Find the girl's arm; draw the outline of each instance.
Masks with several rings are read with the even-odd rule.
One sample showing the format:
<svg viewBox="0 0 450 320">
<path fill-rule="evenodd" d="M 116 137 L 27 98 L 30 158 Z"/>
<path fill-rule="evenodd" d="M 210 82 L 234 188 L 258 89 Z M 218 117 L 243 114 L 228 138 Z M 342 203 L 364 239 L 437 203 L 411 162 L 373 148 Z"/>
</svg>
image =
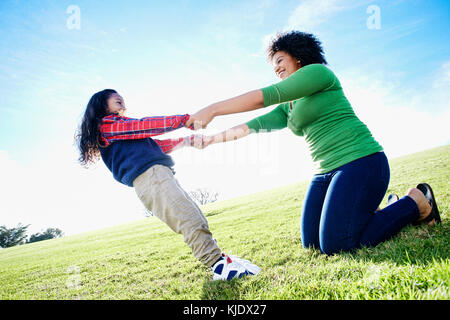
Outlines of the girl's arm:
<svg viewBox="0 0 450 320">
<path fill-rule="evenodd" d="M 163 116 L 147 117 L 140 119 L 136 119 L 114 115 L 110 115 L 103 118 L 99 128 L 100 134 L 100 139 L 105 146 L 107 146 L 115 141 L 122 140 L 131 140 L 147 138 L 165 133 L 184 127 L 190 117 L 189 113 L 184 115 Z"/>
<path fill-rule="evenodd" d="M 183 147 L 191 146 L 197 146 L 199 149 L 200 147 L 204 141 L 204 136 L 200 135 L 190 135 L 192 136 L 188 136 L 175 139 L 167 139 L 163 140 L 153 139 L 160 147 L 164 153 L 168 154 L 169 153 Z"/>
<path fill-rule="evenodd" d="M 164 153 L 168 154 L 172 152 L 173 151 L 186 146 L 190 146 L 191 145 L 189 137 L 180 137 L 182 138 L 174 139 L 167 139 L 163 140 L 153 139 L 160 147 Z"/>
</svg>

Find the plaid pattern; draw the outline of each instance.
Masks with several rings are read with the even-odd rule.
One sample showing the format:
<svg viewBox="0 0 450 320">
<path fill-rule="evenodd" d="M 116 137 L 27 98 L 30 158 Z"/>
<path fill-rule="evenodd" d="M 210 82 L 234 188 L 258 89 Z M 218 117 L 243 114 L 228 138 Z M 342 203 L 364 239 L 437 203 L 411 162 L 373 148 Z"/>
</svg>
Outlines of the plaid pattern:
<svg viewBox="0 0 450 320">
<path fill-rule="evenodd" d="M 179 147 L 181 147 L 181 143 L 183 142 L 185 138 L 181 137 L 182 138 L 174 139 L 169 139 L 161 140 L 153 139 L 160 147 L 164 153 L 168 154 L 169 153 L 175 150 Z"/>
<path fill-rule="evenodd" d="M 124 140 L 130 140 L 150 138 L 150 137 L 163 134 L 183 127 L 190 117 L 190 114 L 181 115 L 165 116 L 147 117 L 140 119 L 135 119 L 112 114 L 103 118 L 99 128 L 100 134 L 100 144 L 106 147 L 115 141 Z M 161 148 L 163 152 L 168 153 L 172 151 L 183 142 L 184 138 L 177 138 L 179 139 L 154 140 Z"/>
</svg>

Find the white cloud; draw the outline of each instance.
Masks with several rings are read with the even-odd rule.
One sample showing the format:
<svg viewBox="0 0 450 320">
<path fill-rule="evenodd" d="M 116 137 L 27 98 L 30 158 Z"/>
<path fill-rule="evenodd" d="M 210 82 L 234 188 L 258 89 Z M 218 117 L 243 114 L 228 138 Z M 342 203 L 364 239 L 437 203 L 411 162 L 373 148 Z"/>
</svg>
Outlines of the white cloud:
<svg viewBox="0 0 450 320">
<path fill-rule="evenodd" d="M 442 64 L 437 73 L 435 81 L 433 83 L 433 87 L 437 89 L 445 89 L 445 93 L 446 91 L 448 93 L 450 86 L 450 61 L 447 61 Z"/>
<path fill-rule="evenodd" d="M 414 108 L 415 101 L 425 101 L 432 92 L 432 88 L 423 88 L 422 92 L 407 96 L 400 93 L 399 85 L 384 81 L 378 78 L 359 75 L 353 72 L 341 74 L 340 79 L 346 95 L 358 116 L 369 128 L 374 136 L 383 146 L 389 158 L 405 155 L 445 144 L 450 141 L 450 135 L 447 126 L 450 120 L 450 110 L 444 107 L 447 103 L 445 99 L 435 100 L 435 108 L 441 111 L 431 112 L 427 107 Z"/>
<path fill-rule="evenodd" d="M 264 36 L 262 40 L 262 52 L 268 47 L 271 39 L 275 36 L 277 32 L 284 32 L 294 30 L 300 30 L 304 32 L 309 32 L 318 35 L 322 34 L 320 27 L 339 12 L 355 8 L 364 6 L 371 2 L 370 0 L 358 1 L 357 2 L 349 0 L 302 0 L 298 6 L 294 9 L 287 19 L 287 23 L 282 29 Z"/>
<path fill-rule="evenodd" d="M 374 1 L 370 0 L 358 1 L 346 0 L 302 0 L 298 6 L 293 11 L 287 20 L 287 25 L 285 26 L 285 30 L 297 29 L 308 32 L 316 32 L 319 27 L 329 19 L 336 15 L 339 12 L 359 7 L 363 7 L 368 5 Z"/>
<path fill-rule="evenodd" d="M 311 0 L 303 0 L 296 8 L 288 18 L 288 23 L 285 29 L 300 29 L 303 31 L 307 31 L 311 32 L 317 27 L 328 19 L 336 13 L 344 9 L 345 8 L 344 3 L 346 1 L 338 0 L 323 0 L 319 1 Z"/>
</svg>

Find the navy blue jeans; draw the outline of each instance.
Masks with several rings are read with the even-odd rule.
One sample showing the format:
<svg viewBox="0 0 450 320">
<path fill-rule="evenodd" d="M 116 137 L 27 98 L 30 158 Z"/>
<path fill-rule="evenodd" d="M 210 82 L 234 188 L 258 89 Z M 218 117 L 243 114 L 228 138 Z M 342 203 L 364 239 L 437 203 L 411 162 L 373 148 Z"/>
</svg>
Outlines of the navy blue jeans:
<svg viewBox="0 0 450 320">
<path fill-rule="evenodd" d="M 390 173 L 388 161 L 383 152 L 377 152 L 344 165 L 328 173 L 314 175 L 304 200 L 301 221 L 301 233 L 303 246 L 318 248 L 325 254 L 332 254 L 342 251 L 350 251 L 365 246 L 375 246 L 397 234 L 401 229 L 419 218 L 419 210 L 414 200 L 407 196 L 379 211 L 376 211 L 386 192 L 389 183 Z"/>
</svg>

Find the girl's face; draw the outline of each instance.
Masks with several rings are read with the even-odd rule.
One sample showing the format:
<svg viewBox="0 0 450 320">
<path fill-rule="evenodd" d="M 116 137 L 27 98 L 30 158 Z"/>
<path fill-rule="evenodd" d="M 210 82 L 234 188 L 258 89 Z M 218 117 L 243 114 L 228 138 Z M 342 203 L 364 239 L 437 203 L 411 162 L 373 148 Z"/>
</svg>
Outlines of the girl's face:
<svg viewBox="0 0 450 320">
<path fill-rule="evenodd" d="M 276 75 L 283 80 L 290 76 L 294 72 L 301 68 L 301 63 L 288 53 L 284 51 L 277 51 L 272 58 L 272 62 Z"/>
<path fill-rule="evenodd" d="M 126 110 L 126 109 L 123 98 L 118 94 L 114 93 L 108 98 L 107 103 L 107 110 L 106 110 L 108 114 L 116 114 L 120 116 L 123 116 Z"/>
</svg>

